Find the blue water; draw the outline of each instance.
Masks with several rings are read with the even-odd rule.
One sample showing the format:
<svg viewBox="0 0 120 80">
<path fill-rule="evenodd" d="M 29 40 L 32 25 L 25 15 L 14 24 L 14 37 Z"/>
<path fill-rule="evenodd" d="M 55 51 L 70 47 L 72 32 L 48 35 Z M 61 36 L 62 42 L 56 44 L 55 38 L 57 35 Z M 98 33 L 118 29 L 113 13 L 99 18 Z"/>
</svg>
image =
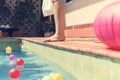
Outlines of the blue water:
<svg viewBox="0 0 120 80">
<path fill-rule="evenodd" d="M 63 80 L 70 80 L 67 74 L 58 67 L 55 66 L 47 61 L 43 60 L 45 59 L 39 58 L 38 57 L 33 55 L 33 54 L 25 52 L 13 52 L 17 59 L 20 58 L 24 59 L 25 65 L 24 63 L 25 69 L 20 72 L 21 73 L 20 78 L 20 80 L 42 80 L 43 77 L 50 74 L 51 73 L 61 73 L 63 77 Z M 9 60 L 9 54 L 3 53 L 5 52 L 0 52 L 0 80 L 10 80 L 8 73 L 9 73 L 10 69 L 15 68 L 16 66 L 16 65 L 12 67 L 10 67 Z"/>
</svg>

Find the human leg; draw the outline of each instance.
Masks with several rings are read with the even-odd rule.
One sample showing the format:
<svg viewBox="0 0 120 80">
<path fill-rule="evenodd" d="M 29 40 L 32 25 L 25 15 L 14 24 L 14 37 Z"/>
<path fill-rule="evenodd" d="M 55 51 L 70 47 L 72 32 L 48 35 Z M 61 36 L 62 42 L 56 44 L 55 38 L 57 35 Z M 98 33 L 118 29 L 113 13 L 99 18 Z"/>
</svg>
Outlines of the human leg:
<svg viewBox="0 0 120 80">
<path fill-rule="evenodd" d="M 64 41 L 65 39 L 64 31 L 65 21 L 65 14 L 63 5 L 61 0 L 52 0 L 53 4 L 53 10 L 54 14 L 55 26 L 56 29 L 54 30 L 56 30 L 54 35 L 47 39 L 46 41 Z"/>
</svg>

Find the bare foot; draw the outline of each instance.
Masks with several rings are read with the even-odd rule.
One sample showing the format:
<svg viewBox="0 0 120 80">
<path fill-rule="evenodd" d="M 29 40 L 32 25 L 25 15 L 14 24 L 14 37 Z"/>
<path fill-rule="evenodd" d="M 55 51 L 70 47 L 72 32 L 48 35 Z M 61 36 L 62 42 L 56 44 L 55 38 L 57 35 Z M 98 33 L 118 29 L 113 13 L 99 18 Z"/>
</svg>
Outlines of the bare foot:
<svg viewBox="0 0 120 80">
<path fill-rule="evenodd" d="M 58 35 L 54 35 L 49 38 L 43 41 L 46 42 L 53 42 L 60 41 L 64 41 L 65 39 L 65 37 L 63 36 Z"/>
</svg>

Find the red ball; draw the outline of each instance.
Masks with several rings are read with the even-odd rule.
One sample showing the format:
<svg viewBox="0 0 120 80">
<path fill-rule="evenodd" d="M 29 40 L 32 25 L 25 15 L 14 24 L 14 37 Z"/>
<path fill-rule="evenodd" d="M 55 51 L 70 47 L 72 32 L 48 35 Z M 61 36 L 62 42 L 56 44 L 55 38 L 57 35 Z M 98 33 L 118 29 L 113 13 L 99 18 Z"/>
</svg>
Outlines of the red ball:
<svg viewBox="0 0 120 80">
<path fill-rule="evenodd" d="M 12 78 L 19 78 L 20 76 L 20 71 L 18 69 L 14 68 L 15 69 L 11 69 L 9 72 L 9 77 Z"/>
<path fill-rule="evenodd" d="M 17 59 L 16 64 L 19 65 L 24 65 L 24 60 L 20 58 L 21 59 Z"/>
</svg>

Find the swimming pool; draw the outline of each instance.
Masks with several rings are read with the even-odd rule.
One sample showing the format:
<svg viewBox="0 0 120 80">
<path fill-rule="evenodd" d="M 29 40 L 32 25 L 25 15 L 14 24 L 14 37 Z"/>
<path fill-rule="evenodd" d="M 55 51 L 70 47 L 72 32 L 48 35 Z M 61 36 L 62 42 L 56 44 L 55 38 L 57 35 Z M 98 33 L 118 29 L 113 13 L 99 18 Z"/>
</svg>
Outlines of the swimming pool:
<svg viewBox="0 0 120 80">
<path fill-rule="evenodd" d="M 18 60 L 18 58 L 22 58 L 23 59 L 25 63 L 24 68 L 25 66 L 25 69 L 21 71 L 21 73 L 20 80 L 42 80 L 43 77 L 50 74 L 51 73 L 61 73 L 63 78 L 63 80 L 70 80 L 68 75 L 58 67 L 54 66 L 54 65 L 47 61 L 42 58 L 38 57 L 34 55 L 32 54 L 34 53 L 22 52 L 18 51 L 14 51 L 13 53 L 16 57 Z M 8 73 L 9 73 L 10 69 L 14 68 L 15 66 L 14 67 L 10 67 L 9 62 L 9 55 L 11 54 L 7 54 L 3 51 L 1 52 L 0 53 L 0 80 L 10 80 Z"/>
</svg>

